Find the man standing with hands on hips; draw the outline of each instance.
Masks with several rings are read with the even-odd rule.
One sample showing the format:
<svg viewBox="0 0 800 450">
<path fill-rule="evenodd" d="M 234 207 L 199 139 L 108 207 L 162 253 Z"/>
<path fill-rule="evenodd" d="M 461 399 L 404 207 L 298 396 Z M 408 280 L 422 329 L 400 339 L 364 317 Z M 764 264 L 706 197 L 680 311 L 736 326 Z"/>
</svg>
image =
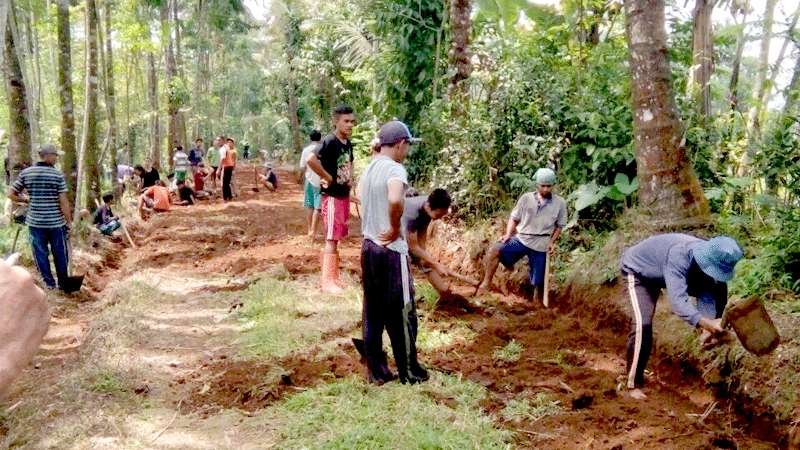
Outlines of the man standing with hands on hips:
<svg viewBox="0 0 800 450">
<path fill-rule="evenodd" d="M 500 242 L 490 247 L 484 259 L 484 274 L 483 279 L 477 290 L 476 295 L 488 290 L 499 263 L 503 264 L 509 271 L 521 259 L 527 256 L 529 267 L 529 281 L 536 291 L 535 298 L 542 302 L 544 295 L 546 261 L 547 253 L 554 253 L 555 245 L 567 221 L 567 208 L 564 199 L 551 191 L 556 182 L 556 174 L 550 168 L 539 168 L 534 176 L 537 187 L 536 191 L 526 193 L 521 196 L 510 216 L 505 233 Z"/>
<path fill-rule="evenodd" d="M 381 127 L 379 134 L 381 148 L 363 174 L 359 187 L 360 198 L 363 206 L 362 229 L 364 239 L 361 253 L 363 292 L 363 333 L 366 357 L 370 382 L 381 384 L 394 379 L 394 375 L 389 372 L 382 346 L 382 335 L 385 327 L 389 335 L 401 383 L 418 383 L 428 379 L 428 372 L 418 364 L 416 351 L 417 321 L 409 259 L 409 247 L 402 229 L 405 194 L 408 184 L 406 171 L 402 164 L 408 153 L 410 145 L 419 142 L 411 134 L 407 126 L 400 121 L 391 121 Z"/>
<path fill-rule="evenodd" d="M 355 123 L 355 116 L 351 107 L 343 105 L 334 109 L 334 133 L 324 138 L 318 151 L 308 156 L 307 164 L 321 179 L 322 211 L 326 243 L 322 258 L 321 286 L 324 293 L 341 293 L 343 289 L 339 275 L 338 241 L 347 238 L 350 212 L 350 194 L 353 176 L 353 147 L 350 139 Z"/>
</svg>

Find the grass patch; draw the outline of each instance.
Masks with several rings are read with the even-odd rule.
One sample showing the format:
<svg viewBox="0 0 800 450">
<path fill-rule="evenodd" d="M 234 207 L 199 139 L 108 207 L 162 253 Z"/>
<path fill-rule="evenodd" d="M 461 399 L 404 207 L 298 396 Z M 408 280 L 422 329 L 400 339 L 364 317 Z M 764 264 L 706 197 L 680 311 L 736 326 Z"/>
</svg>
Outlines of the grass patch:
<svg viewBox="0 0 800 450">
<path fill-rule="evenodd" d="M 560 414 L 563 410 L 559 401 L 554 399 L 546 393 L 539 392 L 533 399 L 524 398 L 511 400 L 502 411 L 501 414 L 505 420 L 513 422 L 520 422 L 525 420 L 535 422 L 549 416 Z"/>
<path fill-rule="evenodd" d="M 89 390 L 97 393 L 113 395 L 120 395 L 128 392 L 128 388 L 125 382 L 116 374 L 110 371 L 102 370 L 97 373 L 93 376 L 89 378 Z"/>
<path fill-rule="evenodd" d="M 524 346 L 515 340 L 513 339 L 502 347 L 498 347 L 493 353 L 493 359 L 508 362 L 517 362 L 521 357 L 522 353 L 524 350 Z"/>
<path fill-rule="evenodd" d="M 239 314 L 244 330 L 242 341 L 244 351 L 248 356 L 265 357 L 279 357 L 320 342 L 324 333 L 345 327 L 354 326 L 361 316 L 359 295 L 353 290 L 343 297 L 330 297 L 303 291 L 302 286 L 295 283 L 268 278 L 255 283 L 239 295 L 244 305 Z"/>
<path fill-rule="evenodd" d="M 431 311 L 435 309 L 440 298 L 439 294 L 433 286 L 427 281 L 416 281 L 414 287 L 416 300 L 422 302 L 427 310 Z"/>
<path fill-rule="evenodd" d="M 427 320 L 420 325 L 416 346 L 419 350 L 425 352 L 431 352 L 450 347 L 457 343 L 465 344 L 471 342 L 477 334 L 462 321 L 452 322 L 447 329 L 437 327 L 435 323 Z"/>
<path fill-rule="evenodd" d="M 300 393 L 271 408 L 265 415 L 265 419 L 282 423 L 278 430 L 278 448 L 368 449 L 385 448 L 446 448 L 451 449 L 474 448 L 509 448 L 510 432 L 495 428 L 490 417 L 482 413 L 478 403 L 487 395 L 484 388 L 456 377 L 435 373 L 427 384 L 411 386 L 392 383 L 378 387 L 366 384 L 355 378 L 344 379 Z"/>
</svg>

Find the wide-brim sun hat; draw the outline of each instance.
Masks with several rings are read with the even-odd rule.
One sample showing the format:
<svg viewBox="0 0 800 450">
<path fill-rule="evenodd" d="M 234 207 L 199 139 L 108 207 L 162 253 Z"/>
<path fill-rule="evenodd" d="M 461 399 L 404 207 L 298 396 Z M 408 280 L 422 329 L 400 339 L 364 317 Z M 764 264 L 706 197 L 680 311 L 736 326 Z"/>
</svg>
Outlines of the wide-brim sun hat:
<svg viewBox="0 0 800 450">
<path fill-rule="evenodd" d="M 700 243 L 693 249 L 693 257 L 702 271 L 707 275 L 720 282 L 727 282 L 733 278 L 735 271 L 735 266 L 743 256 L 743 252 L 736 240 L 728 236 L 718 236 Z"/>
</svg>

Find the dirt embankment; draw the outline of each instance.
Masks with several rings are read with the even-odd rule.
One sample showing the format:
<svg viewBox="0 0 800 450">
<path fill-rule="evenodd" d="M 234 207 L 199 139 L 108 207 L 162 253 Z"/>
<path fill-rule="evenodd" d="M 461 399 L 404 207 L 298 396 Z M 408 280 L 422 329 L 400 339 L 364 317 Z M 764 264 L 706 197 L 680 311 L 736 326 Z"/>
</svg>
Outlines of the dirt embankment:
<svg viewBox="0 0 800 450">
<path fill-rule="evenodd" d="M 734 411 L 752 436 L 800 449 L 800 317 L 771 310 L 771 314 L 782 337 L 782 345 L 771 355 L 759 358 L 748 353 L 738 344 L 709 352 L 701 352 L 697 343 L 696 333 L 672 314 L 667 301 L 661 298 L 654 321 L 656 346 L 650 365 L 654 378 L 671 385 L 678 391 L 690 391 L 696 386 L 710 390 L 717 401 Z M 566 339 L 578 329 L 586 330 L 597 339 L 605 340 L 604 348 L 613 350 L 623 357 L 626 336 L 629 328 L 630 306 L 617 275 L 618 260 L 623 249 L 648 235 L 646 230 L 640 229 L 632 233 L 614 233 L 600 250 L 590 253 L 560 256 L 563 273 L 551 275 L 556 291 L 555 311 L 554 322 L 546 334 L 556 333 L 560 323 L 573 321 L 572 326 L 561 331 Z M 430 241 L 434 252 L 454 269 L 477 277 L 480 272 L 480 261 L 486 249 L 502 232 L 503 223 L 497 222 L 467 230 L 445 223 L 438 224 Z M 493 284 L 504 293 L 511 293 L 527 297 L 530 293 L 527 287 L 527 265 L 522 262 L 512 272 L 499 268 Z M 530 340 L 546 339 L 534 331 L 515 338 Z M 555 283 L 556 278 L 564 280 L 561 284 Z M 621 374 L 625 367 L 618 367 Z"/>
</svg>

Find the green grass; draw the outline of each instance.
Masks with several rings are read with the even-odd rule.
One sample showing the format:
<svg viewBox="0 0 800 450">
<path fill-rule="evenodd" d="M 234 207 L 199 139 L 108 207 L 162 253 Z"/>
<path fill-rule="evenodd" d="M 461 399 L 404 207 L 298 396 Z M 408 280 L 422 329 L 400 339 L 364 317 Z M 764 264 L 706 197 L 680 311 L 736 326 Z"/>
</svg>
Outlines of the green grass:
<svg viewBox="0 0 800 450">
<path fill-rule="evenodd" d="M 427 310 L 431 311 L 435 309 L 440 298 L 439 294 L 431 284 L 427 281 L 416 281 L 414 287 L 416 300 L 423 303 Z"/>
<path fill-rule="evenodd" d="M 502 417 L 508 421 L 519 422 L 526 420 L 533 422 L 540 420 L 546 417 L 556 415 L 562 413 L 563 409 L 559 402 L 547 394 L 540 392 L 532 399 L 525 398 L 511 400 L 501 412 Z"/>
<path fill-rule="evenodd" d="M 426 320 L 420 324 L 416 347 L 421 351 L 428 352 L 433 352 L 447 348 L 457 343 L 468 344 L 475 338 L 476 334 L 473 330 L 468 327 L 466 323 L 462 321 L 458 321 L 451 324 L 446 329 L 440 328 L 441 323 L 436 323 Z"/>
<path fill-rule="evenodd" d="M 486 394 L 485 388 L 458 378 L 435 373 L 429 383 L 413 386 L 391 383 L 380 387 L 369 385 L 354 378 L 344 379 L 297 394 L 269 409 L 264 418 L 272 423 L 278 422 L 278 448 L 343 449 L 418 448 L 432 449 L 509 448 L 510 431 L 496 429 L 491 419 L 480 410 L 479 404 Z"/>
<path fill-rule="evenodd" d="M 122 378 L 113 372 L 105 370 L 101 370 L 89 378 L 89 390 L 97 393 L 115 395 L 125 394 L 129 390 Z"/>
<path fill-rule="evenodd" d="M 279 357 L 320 342 L 324 333 L 342 328 L 354 327 L 361 316 L 360 299 L 354 290 L 348 291 L 344 297 L 333 297 L 322 295 L 313 288 L 306 289 L 298 283 L 282 281 L 268 278 L 255 283 L 239 295 L 244 305 L 239 314 L 244 330 L 241 342 L 246 356 L 265 357 Z"/>
<path fill-rule="evenodd" d="M 497 360 L 508 362 L 514 362 L 519 361 L 523 351 L 524 351 L 524 347 L 517 341 L 512 339 L 512 340 L 502 347 L 498 347 L 493 353 L 493 358 Z"/>
</svg>

